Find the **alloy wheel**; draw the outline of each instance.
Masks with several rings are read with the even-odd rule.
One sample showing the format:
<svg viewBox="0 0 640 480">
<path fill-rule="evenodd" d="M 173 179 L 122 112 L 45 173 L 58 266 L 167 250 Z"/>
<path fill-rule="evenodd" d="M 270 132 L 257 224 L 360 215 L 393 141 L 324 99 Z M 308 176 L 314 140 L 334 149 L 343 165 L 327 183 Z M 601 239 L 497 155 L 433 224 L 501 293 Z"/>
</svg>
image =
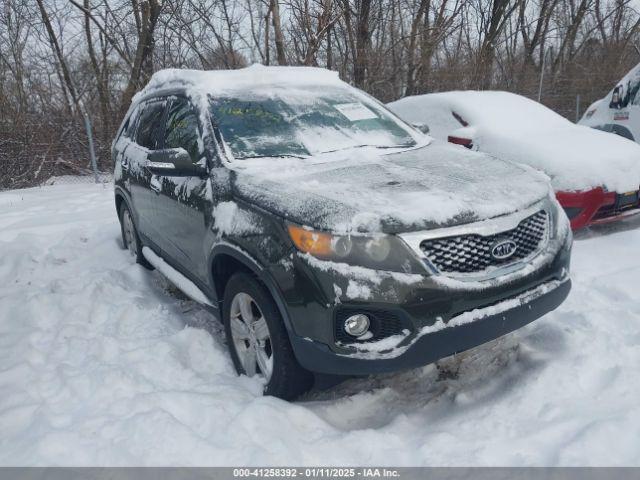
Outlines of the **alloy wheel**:
<svg viewBox="0 0 640 480">
<path fill-rule="evenodd" d="M 135 229 L 129 210 L 125 209 L 123 216 L 123 229 L 126 245 L 131 255 L 136 256 L 137 252 L 137 242 L 136 238 Z"/>
<path fill-rule="evenodd" d="M 248 293 L 241 292 L 236 294 L 232 301 L 230 311 L 230 328 L 235 350 L 246 375 L 251 377 L 257 375 L 263 377 L 268 383 L 273 372 L 273 354 L 270 333 L 266 320 L 255 300 Z"/>
</svg>

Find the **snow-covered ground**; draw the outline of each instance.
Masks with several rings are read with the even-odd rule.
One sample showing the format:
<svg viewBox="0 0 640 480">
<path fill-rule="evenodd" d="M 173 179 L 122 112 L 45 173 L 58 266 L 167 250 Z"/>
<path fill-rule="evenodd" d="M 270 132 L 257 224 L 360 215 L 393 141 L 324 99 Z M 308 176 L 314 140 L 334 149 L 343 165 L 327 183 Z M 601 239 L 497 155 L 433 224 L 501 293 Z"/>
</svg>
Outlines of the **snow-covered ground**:
<svg viewBox="0 0 640 480">
<path fill-rule="evenodd" d="M 140 268 L 121 248 L 110 186 L 72 184 L 0 193 L 0 465 L 206 465 L 285 464 L 306 465 L 640 465 L 640 221 L 584 235 L 575 242 L 573 268 L 574 292 L 559 310 L 506 338 L 456 358 L 405 373 L 350 380 L 327 390 L 313 392 L 295 404 L 260 396 L 257 382 L 236 376 L 226 351 L 221 328 L 159 275 Z"/>
</svg>

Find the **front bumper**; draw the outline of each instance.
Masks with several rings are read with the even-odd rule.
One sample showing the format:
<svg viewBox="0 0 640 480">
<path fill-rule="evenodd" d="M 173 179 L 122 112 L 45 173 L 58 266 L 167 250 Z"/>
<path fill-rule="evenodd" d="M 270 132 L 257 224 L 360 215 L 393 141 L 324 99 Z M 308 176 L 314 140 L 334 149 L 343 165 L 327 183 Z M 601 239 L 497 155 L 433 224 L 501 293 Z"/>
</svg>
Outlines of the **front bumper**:
<svg viewBox="0 0 640 480">
<path fill-rule="evenodd" d="M 317 372 L 348 375 L 386 372 L 416 367 L 481 344 L 518 328 L 542 316 L 560 305 L 569 293 L 571 284 L 568 278 L 571 249 L 571 235 L 567 224 L 562 234 L 549 243 L 548 248 L 517 271 L 484 281 L 460 281 L 441 275 L 427 275 L 381 274 L 375 282 L 369 277 L 374 271 L 314 259 L 308 256 L 292 254 L 289 268 L 272 272 L 296 357 L 305 368 Z M 393 334 L 386 329 L 379 338 L 364 342 L 346 341 L 340 336 L 345 312 L 370 313 L 387 327 L 394 318 L 400 323 Z M 458 321 L 471 313 L 475 316 L 474 321 L 463 325 Z"/>
<path fill-rule="evenodd" d="M 373 356 L 365 354 L 337 354 L 329 349 L 327 345 L 293 335 L 291 339 L 296 355 L 302 366 L 309 370 L 321 373 L 343 375 L 363 375 L 396 371 L 414 368 L 434 362 L 440 359 L 478 346 L 522 327 L 558 307 L 570 293 L 571 281 L 567 279 L 540 285 L 536 290 L 543 292 L 537 295 L 535 291 L 530 292 L 533 297 L 527 301 L 527 294 L 520 296 L 518 301 L 506 300 L 502 309 L 500 304 L 473 311 L 476 320 L 456 326 L 448 326 L 433 332 L 419 335 L 406 345 L 400 345 L 389 352 Z M 449 323 L 456 323 L 455 316 Z"/>
<path fill-rule="evenodd" d="M 570 219 L 571 227 L 574 231 L 590 225 L 600 224 L 614 222 L 633 215 L 640 214 L 640 199 L 636 196 L 637 201 L 633 203 L 622 204 L 621 200 L 625 196 L 614 192 L 607 192 L 602 188 L 596 188 L 588 191 L 572 192 L 557 192 L 556 197 Z"/>
</svg>

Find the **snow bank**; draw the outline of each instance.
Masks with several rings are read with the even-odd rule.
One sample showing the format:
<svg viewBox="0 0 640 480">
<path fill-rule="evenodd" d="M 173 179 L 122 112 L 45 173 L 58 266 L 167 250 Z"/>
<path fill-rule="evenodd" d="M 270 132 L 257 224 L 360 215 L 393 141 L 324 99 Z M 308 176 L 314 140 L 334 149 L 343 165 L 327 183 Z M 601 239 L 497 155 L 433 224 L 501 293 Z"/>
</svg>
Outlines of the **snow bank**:
<svg viewBox="0 0 640 480">
<path fill-rule="evenodd" d="M 111 189 L 93 185 L 64 185 L 0 193 L 0 465 L 124 466 L 129 465 L 515 465 L 640 465 L 640 381 L 640 304 L 638 293 L 640 230 L 628 230 L 575 242 L 572 294 L 559 310 L 507 337 L 452 359 L 405 373 L 350 380 L 327 391 L 313 393 L 295 404 L 260 396 L 260 383 L 235 375 L 220 328 L 209 315 L 176 292 L 160 274 L 140 268 L 121 247 Z"/>
<path fill-rule="evenodd" d="M 583 190 L 605 185 L 611 191 L 624 192 L 637 189 L 640 184 L 640 145 L 620 137 L 572 123 L 540 104 L 524 97 L 506 92 L 492 91 L 452 91 L 404 98 L 388 105 L 395 113 L 411 122 L 427 122 L 434 137 L 446 140 L 448 135 L 456 135 L 463 124 L 454 118 L 453 111 L 475 129 L 474 144 L 478 149 L 502 159 L 516 161 L 544 171 L 549 175 L 556 190 Z"/>
</svg>

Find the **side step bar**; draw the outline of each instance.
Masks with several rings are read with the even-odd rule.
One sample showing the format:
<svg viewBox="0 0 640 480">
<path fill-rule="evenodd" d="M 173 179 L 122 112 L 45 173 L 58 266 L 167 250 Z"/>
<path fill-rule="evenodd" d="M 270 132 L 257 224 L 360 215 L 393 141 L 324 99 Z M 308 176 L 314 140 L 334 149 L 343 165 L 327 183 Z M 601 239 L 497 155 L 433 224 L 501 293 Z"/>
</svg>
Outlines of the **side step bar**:
<svg viewBox="0 0 640 480">
<path fill-rule="evenodd" d="M 168 264 L 152 250 L 148 247 L 144 246 L 142 252 L 147 261 L 152 265 L 186 295 L 193 300 L 199 303 L 215 308 L 217 308 L 207 296 L 191 281 Z"/>
</svg>

